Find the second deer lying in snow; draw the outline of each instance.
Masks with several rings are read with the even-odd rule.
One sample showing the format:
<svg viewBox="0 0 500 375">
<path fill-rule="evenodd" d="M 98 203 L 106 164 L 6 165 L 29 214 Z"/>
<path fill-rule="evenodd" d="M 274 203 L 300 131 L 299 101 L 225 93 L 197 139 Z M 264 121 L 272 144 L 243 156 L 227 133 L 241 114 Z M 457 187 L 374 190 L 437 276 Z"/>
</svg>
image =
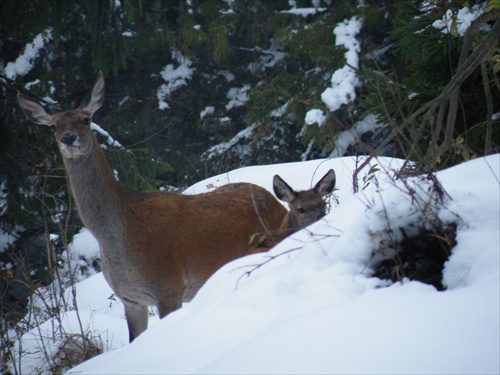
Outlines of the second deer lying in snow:
<svg viewBox="0 0 500 375">
<path fill-rule="evenodd" d="M 296 191 L 289 186 L 279 175 L 275 175 L 273 181 L 273 188 L 276 195 L 280 200 L 287 202 L 290 210 L 284 218 L 280 227 L 277 231 L 267 233 L 265 238 L 261 241 L 257 250 L 253 251 L 253 253 L 261 252 L 272 248 L 288 236 L 299 230 L 304 228 L 320 219 L 326 215 L 326 205 L 323 198 L 332 192 L 335 186 L 336 178 L 334 170 L 330 169 L 316 185 L 311 189 L 303 191 Z"/>
</svg>

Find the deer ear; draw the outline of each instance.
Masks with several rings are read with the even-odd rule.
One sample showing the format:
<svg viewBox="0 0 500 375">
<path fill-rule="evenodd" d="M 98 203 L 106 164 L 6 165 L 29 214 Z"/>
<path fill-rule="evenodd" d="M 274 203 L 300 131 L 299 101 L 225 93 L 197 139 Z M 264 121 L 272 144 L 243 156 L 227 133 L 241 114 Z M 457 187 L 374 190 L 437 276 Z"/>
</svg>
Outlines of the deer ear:
<svg viewBox="0 0 500 375">
<path fill-rule="evenodd" d="M 35 123 L 50 126 L 52 121 L 53 117 L 45 108 L 38 103 L 32 100 L 20 93 L 17 96 L 19 104 L 28 119 Z"/>
<path fill-rule="evenodd" d="M 273 179 L 273 189 L 278 199 L 282 200 L 288 203 L 290 203 L 296 198 L 297 194 L 279 175 L 275 175 Z"/>
<path fill-rule="evenodd" d="M 331 193 L 333 190 L 335 186 L 336 181 L 336 177 L 335 173 L 333 169 L 330 169 L 320 181 L 315 185 L 314 190 L 321 194 L 321 196 L 325 196 Z"/>
<path fill-rule="evenodd" d="M 78 108 L 85 109 L 93 115 L 102 105 L 104 101 L 105 86 L 103 73 L 100 71 L 94 84 L 93 87 L 86 96 Z"/>
</svg>

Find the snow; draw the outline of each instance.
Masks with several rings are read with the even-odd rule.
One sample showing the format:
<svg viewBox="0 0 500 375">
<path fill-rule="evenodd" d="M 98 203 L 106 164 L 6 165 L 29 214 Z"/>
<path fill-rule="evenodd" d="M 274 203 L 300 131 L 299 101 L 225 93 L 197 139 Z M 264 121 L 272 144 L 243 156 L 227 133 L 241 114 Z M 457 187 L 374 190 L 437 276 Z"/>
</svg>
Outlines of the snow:
<svg viewBox="0 0 500 375">
<path fill-rule="evenodd" d="M 239 141 L 243 139 L 250 138 L 257 126 L 255 123 L 244 129 L 239 132 L 227 142 L 220 143 L 212 147 L 205 152 L 204 156 L 207 160 L 214 157 L 221 155 L 233 147 L 238 144 Z"/>
<path fill-rule="evenodd" d="M 129 30 L 127 31 L 125 31 L 121 34 L 126 37 L 130 37 L 131 38 L 136 36 L 136 33 L 133 32 Z"/>
<path fill-rule="evenodd" d="M 310 15 L 313 15 L 317 13 L 323 12 L 328 8 L 295 8 L 295 7 L 288 10 L 281 11 L 280 13 L 297 15 L 306 18 Z"/>
<path fill-rule="evenodd" d="M 276 118 L 281 118 L 284 116 L 285 116 L 287 110 L 290 104 L 290 101 L 287 101 L 287 102 L 278 108 L 273 110 L 270 112 L 270 116 Z"/>
<path fill-rule="evenodd" d="M 229 100 L 228 104 L 225 106 L 228 111 L 236 107 L 243 106 L 248 102 L 249 98 L 249 94 L 251 87 L 249 84 L 244 84 L 241 88 L 235 87 L 230 88 L 227 93 L 226 96 Z"/>
<path fill-rule="evenodd" d="M 215 112 L 215 108 L 212 106 L 207 106 L 200 114 L 200 118 L 202 119 L 206 116 L 208 116 L 214 113 Z"/>
<path fill-rule="evenodd" d="M 36 36 L 32 42 L 26 45 L 23 54 L 18 57 L 15 62 L 10 62 L 6 65 L 5 70 L 5 75 L 9 78 L 15 80 L 17 76 L 23 76 L 29 73 L 33 69 L 35 62 L 36 58 L 38 58 L 40 52 L 44 47 L 45 43 L 48 43 L 52 38 L 52 28 L 49 27 L 44 31 Z"/>
<path fill-rule="evenodd" d="M 330 156 L 331 157 L 340 157 L 344 155 L 349 147 L 356 144 L 364 133 L 375 130 L 381 126 L 377 121 L 377 116 L 372 114 L 368 115 L 354 124 L 351 129 L 341 132 L 337 137 L 335 141 L 334 149 Z"/>
<path fill-rule="evenodd" d="M 317 13 L 323 12 L 327 9 L 325 8 L 320 8 L 320 0 L 312 0 L 311 2 L 313 6 L 314 7 L 299 8 L 298 9 L 297 4 L 295 0 L 289 0 L 288 2 L 291 7 L 291 9 L 282 11 L 280 13 L 286 14 L 290 14 L 294 15 L 301 16 L 306 19 L 309 15 L 313 15 Z"/>
<path fill-rule="evenodd" d="M 349 20 L 345 20 L 337 25 L 333 31 L 336 37 L 336 46 L 343 46 L 347 51 L 345 54 L 347 64 L 357 68 L 359 60 L 358 57 L 358 52 L 360 52 L 360 45 L 355 37 L 360 31 L 362 24 L 360 19 L 355 16 Z"/>
<path fill-rule="evenodd" d="M 321 109 L 311 109 L 306 113 L 305 122 L 308 125 L 312 125 L 316 123 L 317 123 L 319 127 L 322 127 L 326 121 L 326 117 Z"/>
<path fill-rule="evenodd" d="M 161 320 L 152 316 L 149 328 L 131 344 L 127 344 L 127 331 L 121 303 L 112 298 L 112 292 L 100 273 L 77 284 L 76 296 L 82 324 L 104 348 L 104 353 L 70 370 L 69 374 L 228 373 L 365 373 L 404 374 L 427 373 L 500 373 L 500 347 L 499 264 L 500 229 L 500 154 L 473 160 L 437 173 L 438 179 L 450 197 L 442 206 L 434 204 L 429 192 L 430 182 L 418 178 L 393 180 L 394 170 L 402 165 L 403 159 L 376 158 L 370 163 L 379 167 L 371 184 L 354 195 L 352 191 L 352 172 L 364 159 L 341 158 L 243 168 L 202 181 L 186 190 L 186 194 L 200 193 L 229 182 L 251 181 L 271 190 L 273 176 L 277 173 L 295 189 L 308 189 L 332 167 L 337 173 L 337 190 L 331 202 L 331 211 L 325 218 L 285 240 L 268 253 L 244 257 L 226 265 L 209 279 L 192 302 Z M 441 293 L 430 285 L 408 280 L 394 284 L 371 276 L 372 252 L 387 229 L 424 222 L 416 206 L 420 201 L 409 198 L 408 189 L 413 189 L 443 222 L 457 224 L 457 243 L 444 268 L 444 282 L 449 288 Z M 33 373 L 42 368 L 44 360 L 38 353 L 40 331 L 34 330 L 23 336 L 23 373 Z M 63 314 L 63 324 L 65 332 L 78 332 L 76 311 Z M 88 232 L 81 232 L 73 242 L 72 251 L 87 253 Z M 50 334 L 52 321 L 42 324 L 41 331 Z M 361 172 L 359 184 L 369 170 L 368 166 Z"/>
<path fill-rule="evenodd" d="M 114 139 L 110 134 L 99 125 L 93 122 L 91 124 L 91 130 L 92 130 L 100 134 L 105 137 L 106 143 L 106 144 L 119 148 L 123 148 L 123 147 L 120 142 Z"/>
<path fill-rule="evenodd" d="M 359 60 L 358 54 L 360 51 L 360 45 L 355 36 L 360 32 L 362 22 L 358 17 L 354 16 L 349 20 L 345 20 L 337 25 L 334 30 L 336 38 L 335 45 L 344 47 L 348 51 L 344 54 L 346 61 L 346 65 L 334 72 L 331 78 L 331 83 L 332 87 L 327 88 L 321 95 L 321 99 L 327 106 L 331 112 L 338 110 L 342 105 L 347 104 L 356 98 L 356 94 L 355 89 L 359 82 L 359 80 L 356 75 L 356 69 L 358 68 Z"/>
<path fill-rule="evenodd" d="M 97 241 L 88 229 L 84 228 L 73 237 L 73 241 L 69 245 L 67 250 L 62 254 L 62 258 L 65 262 L 64 267 L 62 272 L 67 280 L 74 280 L 78 282 L 83 281 L 96 274 L 95 268 L 88 266 L 100 260 L 99 246 Z"/>
<path fill-rule="evenodd" d="M 456 12 L 456 10 L 448 9 L 441 20 L 437 20 L 431 25 L 439 30 L 443 33 L 455 33 L 461 36 L 463 36 L 473 21 L 479 17 L 484 11 L 487 5 L 487 2 L 483 2 L 482 4 L 476 4 L 471 7 L 467 6 L 462 8 Z M 457 28 L 454 30 L 452 29 Z"/>
<path fill-rule="evenodd" d="M 286 53 L 275 49 L 263 49 L 259 47 L 253 48 L 241 48 L 239 49 L 260 54 L 260 61 L 255 61 L 248 64 L 247 68 L 252 75 L 259 71 L 264 71 L 268 68 L 273 68 L 281 61 L 286 57 Z"/>
<path fill-rule="evenodd" d="M 157 96 L 159 103 L 159 109 L 166 109 L 170 107 L 166 100 L 172 92 L 187 84 L 187 81 L 193 76 L 193 69 L 191 68 L 192 62 L 191 60 L 185 57 L 179 51 L 172 51 L 172 59 L 176 61 L 179 65 L 169 64 L 164 67 L 160 74 L 165 83 L 160 86 L 157 92 Z"/>
</svg>

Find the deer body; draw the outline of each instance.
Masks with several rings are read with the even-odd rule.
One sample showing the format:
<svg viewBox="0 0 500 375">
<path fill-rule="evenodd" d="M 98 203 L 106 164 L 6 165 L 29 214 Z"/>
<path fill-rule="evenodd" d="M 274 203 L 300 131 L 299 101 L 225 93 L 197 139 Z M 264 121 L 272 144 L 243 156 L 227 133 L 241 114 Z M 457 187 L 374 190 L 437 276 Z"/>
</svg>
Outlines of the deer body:
<svg viewBox="0 0 500 375">
<path fill-rule="evenodd" d="M 101 72 L 90 93 L 78 108 L 63 113 L 51 114 L 40 105 L 19 94 L 18 101 L 29 119 L 36 123 L 54 127 L 56 140 L 61 152 L 73 195 L 80 217 L 85 225 L 95 236 L 100 246 L 101 264 L 104 276 L 115 293 L 124 303 L 130 342 L 147 328 L 149 305 L 157 305 L 161 318 L 182 306 L 182 302 L 191 300 L 199 289 L 212 274 L 228 262 L 255 250 L 258 241 L 250 241 L 253 234 L 278 229 L 287 211 L 275 197 L 262 187 L 247 183 L 228 184 L 210 192 L 196 195 L 186 195 L 169 192 L 154 191 L 144 192 L 129 190 L 118 183 L 96 138 L 90 130 L 91 116 L 101 106 L 104 99 L 104 80 Z"/>
</svg>

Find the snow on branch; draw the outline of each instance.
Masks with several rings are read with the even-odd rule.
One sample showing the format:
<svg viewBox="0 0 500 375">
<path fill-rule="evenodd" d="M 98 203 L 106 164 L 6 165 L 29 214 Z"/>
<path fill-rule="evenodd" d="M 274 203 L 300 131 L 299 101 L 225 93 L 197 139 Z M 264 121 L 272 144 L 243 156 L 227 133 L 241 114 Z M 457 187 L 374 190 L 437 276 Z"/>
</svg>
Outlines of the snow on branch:
<svg viewBox="0 0 500 375">
<path fill-rule="evenodd" d="M 331 83 L 332 87 L 327 88 L 321 95 L 322 100 L 327 106 L 331 112 L 338 110 L 343 104 L 347 104 L 356 98 L 356 94 L 355 89 L 359 82 L 359 80 L 356 75 L 356 71 L 359 63 L 358 53 L 360 52 L 360 45 L 356 37 L 360 30 L 362 25 L 361 20 L 355 16 L 349 20 L 345 20 L 337 25 L 333 31 L 336 37 L 336 45 L 344 47 L 347 51 L 344 55 L 346 59 L 346 65 L 334 72 L 331 78 Z"/>
<path fill-rule="evenodd" d="M 22 54 L 17 58 L 15 62 L 9 62 L 5 68 L 5 75 L 9 78 L 14 80 L 18 76 L 23 76 L 29 73 L 33 69 L 36 59 L 39 55 L 40 51 L 44 48 L 46 43 L 52 39 L 52 28 L 50 27 L 44 31 L 38 34 L 31 42 L 26 45 L 24 50 Z"/>
</svg>

